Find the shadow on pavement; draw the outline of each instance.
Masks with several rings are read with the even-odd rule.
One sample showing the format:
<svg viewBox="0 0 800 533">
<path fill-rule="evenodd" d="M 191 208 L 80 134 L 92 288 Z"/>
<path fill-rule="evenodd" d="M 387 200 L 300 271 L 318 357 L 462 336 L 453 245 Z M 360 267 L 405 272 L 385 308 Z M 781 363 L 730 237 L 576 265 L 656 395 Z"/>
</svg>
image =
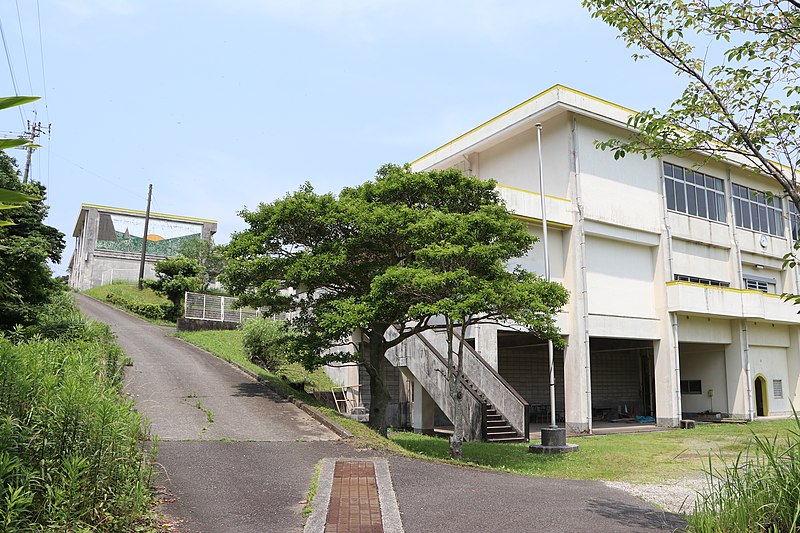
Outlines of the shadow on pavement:
<svg viewBox="0 0 800 533">
<path fill-rule="evenodd" d="M 630 527 L 634 526 L 644 529 L 659 528 L 672 531 L 683 531 L 686 526 L 686 521 L 677 515 L 656 510 L 646 510 L 641 507 L 627 504 L 612 500 L 602 499 L 595 499 L 587 501 L 587 510 Z"/>
<path fill-rule="evenodd" d="M 242 382 L 241 383 L 234 385 L 235 392 L 231 396 L 238 397 L 265 397 L 277 403 L 288 403 L 287 399 L 283 398 L 266 386 L 257 382 Z"/>
</svg>

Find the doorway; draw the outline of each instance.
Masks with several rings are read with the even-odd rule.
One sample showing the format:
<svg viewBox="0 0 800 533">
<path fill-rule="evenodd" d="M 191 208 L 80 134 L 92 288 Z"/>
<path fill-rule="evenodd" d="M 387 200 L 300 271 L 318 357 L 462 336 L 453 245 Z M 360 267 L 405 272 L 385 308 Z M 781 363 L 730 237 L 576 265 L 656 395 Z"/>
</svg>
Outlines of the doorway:
<svg viewBox="0 0 800 533">
<path fill-rule="evenodd" d="M 758 416 L 768 416 L 768 411 L 767 388 L 766 379 L 760 375 L 755 378 L 754 387 L 755 385 L 755 392 L 756 414 Z"/>
</svg>

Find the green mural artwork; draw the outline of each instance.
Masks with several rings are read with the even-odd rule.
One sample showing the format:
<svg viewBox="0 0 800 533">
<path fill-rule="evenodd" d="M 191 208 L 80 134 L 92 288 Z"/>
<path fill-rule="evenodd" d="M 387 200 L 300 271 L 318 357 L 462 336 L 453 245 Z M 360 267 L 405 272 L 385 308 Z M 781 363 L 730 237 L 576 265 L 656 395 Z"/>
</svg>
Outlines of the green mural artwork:
<svg viewBox="0 0 800 533">
<path fill-rule="evenodd" d="M 97 249 L 130 253 L 141 253 L 144 230 L 144 218 L 127 215 L 100 213 L 98 230 Z M 170 257 L 178 255 L 183 244 L 187 241 L 201 238 L 202 225 L 182 222 L 151 218 L 149 222 L 147 251 L 148 255 L 156 255 Z"/>
</svg>

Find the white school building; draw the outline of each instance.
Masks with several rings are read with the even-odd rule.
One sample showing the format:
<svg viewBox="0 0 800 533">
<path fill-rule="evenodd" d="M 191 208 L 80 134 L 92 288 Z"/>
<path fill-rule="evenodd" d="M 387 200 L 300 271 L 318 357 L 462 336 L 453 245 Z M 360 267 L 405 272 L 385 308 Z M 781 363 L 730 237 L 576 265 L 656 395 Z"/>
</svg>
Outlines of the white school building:
<svg viewBox="0 0 800 533">
<path fill-rule="evenodd" d="M 791 413 L 791 403 L 800 404 L 800 308 L 780 299 L 783 292 L 800 292 L 800 268 L 783 268 L 783 258 L 800 232 L 800 218 L 787 200 L 767 198 L 761 191 L 780 193 L 776 183 L 731 163 L 705 162 L 701 156 L 646 158 L 634 154 L 615 160 L 612 152 L 595 149 L 595 141 L 626 137 L 626 121 L 635 111 L 569 88 L 557 85 L 431 151 L 411 164 L 415 172 L 456 167 L 478 178 L 495 180 L 508 208 L 541 239 L 519 263 L 528 270 L 544 273 L 536 123 L 541 123 L 543 169 L 551 277 L 569 289 L 570 301 L 557 320 L 569 346 L 556 354 L 556 415 L 571 433 L 591 432 L 593 422 L 621 412 L 654 418 L 659 425 L 676 427 L 681 419 L 705 412 L 746 419 Z M 547 344 L 531 335 L 492 325 L 481 325 L 471 331 L 477 359 L 490 370 L 475 367 L 474 373 L 498 376 L 492 383 L 473 379 L 482 392 L 509 386 L 525 408 L 521 416 L 500 396 L 489 400 L 525 437 L 527 422 L 548 405 Z M 419 430 L 431 429 L 434 404 L 447 414 L 435 381 L 423 375 L 432 368 L 407 363 L 413 342 L 389 360 L 401 371 L 393 401 L 408 403 L 409 424 Z M 359 380 L 354 371 L 337 371 L 332 376 L 346 385 Z"/>
</svg>

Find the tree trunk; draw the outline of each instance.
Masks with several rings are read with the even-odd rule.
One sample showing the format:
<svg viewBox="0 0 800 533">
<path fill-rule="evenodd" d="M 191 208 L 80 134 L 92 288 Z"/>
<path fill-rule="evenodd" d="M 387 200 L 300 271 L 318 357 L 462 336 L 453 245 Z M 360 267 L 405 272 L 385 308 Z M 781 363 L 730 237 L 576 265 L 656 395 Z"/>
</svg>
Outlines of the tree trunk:
<svg viewBox="0 0 800 533">
<path fill-rule="evenodd" d="M 450 395 L 454 403 L 454 420 L 453 418 L 454 430 L 453 434 L 450 440 L 450 458 L 456 460 L 462 460 L 463 436 L 464 432 L 462 400 L 463 396 L 463 384 L 459 376 L 454 374 L 454 380 L 450 380 L 449 385 L 450 391 Z"/>
<path fill-rule="evenodd" d="M 390 396 L 387 389 L 385 381 L 386 350 L 383 332 L 369 332 L 368 358 L 365 362 L 365 368 L 370 378 L 370 409 L 368 425 L 382 436 L 387 437 L 387 407 Z"/>
</svg>

